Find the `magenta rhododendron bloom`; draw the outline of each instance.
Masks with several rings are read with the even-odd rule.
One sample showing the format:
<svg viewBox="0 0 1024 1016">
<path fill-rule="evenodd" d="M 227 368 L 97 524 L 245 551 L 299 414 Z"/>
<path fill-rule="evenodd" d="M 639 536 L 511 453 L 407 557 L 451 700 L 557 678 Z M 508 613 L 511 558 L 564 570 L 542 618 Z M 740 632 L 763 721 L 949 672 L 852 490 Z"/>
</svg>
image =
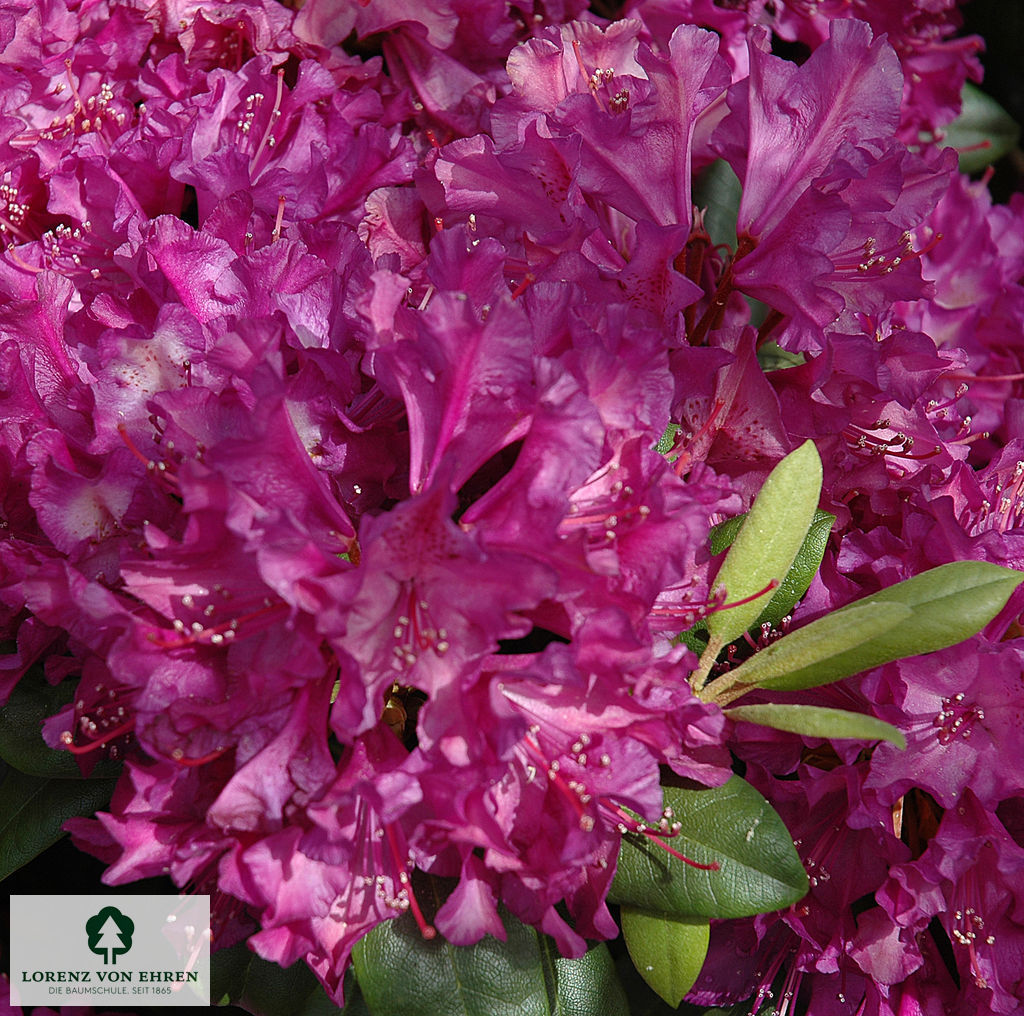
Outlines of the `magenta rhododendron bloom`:
<svg viewBox="0 0 1024 1016">
<path fill-rule="evenodd" d="M 626 4 L 247 0 L 222 4 L 3 0 L 0 4 L 0 685 L 0 788 L 16 803 L 27 779 L 118 780 L 105 807 L 54 804 L 77 847 L 101 860 L 108 886 L 154 878 L 211 897 L 214 960 L 246 949 L 281 968 L 304 963 L 339 1007 L 355 999 L 376 1016 L 405 1010 L 445 941 L 474 979 L 494 961 L 538 972 L 545 998 L 600 997 L 610 1013 L 629 1011 L 602 943 L 623 936 L 640 975 L 670 1004 L 821 1016 L 1020 1011 L 1024 973 L 1024 634 L 1023 201 L 997 204 L 942 143 L 967 80 L 980 80 L 979 38 L 959 36 L 956 3 L 633 1 Z M 381 959 L 399 938 L 410 976 Z M 658 969 L 652 941 L 688 959 Z"/>
</svg>

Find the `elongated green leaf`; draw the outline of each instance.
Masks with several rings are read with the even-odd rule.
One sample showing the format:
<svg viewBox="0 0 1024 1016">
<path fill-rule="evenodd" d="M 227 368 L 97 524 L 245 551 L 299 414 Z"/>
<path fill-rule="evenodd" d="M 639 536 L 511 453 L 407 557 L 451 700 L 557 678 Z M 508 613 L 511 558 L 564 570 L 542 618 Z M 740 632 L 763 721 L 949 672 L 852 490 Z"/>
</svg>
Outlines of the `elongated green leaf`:
<svg viewBox="0 0 1024 1016">
<path fill-rule="evenodd" d="M 755 629 L 766 622 L 776 627 L 807 591 L 820 566 L 835 517 L 832 513 L 817 509 L 804 540 L 789 570 L 767 606 L 754 622 Z M 710 541 L 713 554 L 721 553 L 731 545 L 747 517 L 746 512 L 712 528 Z"/>
<path fill-rule="evenodd" d="M 718 918 L 747 916 L 783 908 L 800 899 L 808 889 L 807 878 L 788 831 L 779 816 L 756 790 L 737 776 L 721 787 L 702 791 L 665 787 L 665 801 L 682 827 L 679 835 L 668 841 L 674 850 L 701 864 L 718 863 L 719 870 L 699 870 L 680 861 L 646 838 L 625 837 L 608 899 L 664 916 Z"/>
<path fill-rule="evenodd" d="M 1024 579 L 1024 574 L 986 562 L 968 561 L 943 565 L 864 598 L 808 625 L 801 633 L 820 626 L 835 630 L 850 622 L 859 627 L 855 613 L 870 605 L 879 604 L 895 613 L 902 608 L 910 610 L 910 615 L 853 648 L 800 666 L 781 677 L 757 681 L 760 687 L 793 690 L 825 684 L 891 661 L 935 651 L 960 642 L 981 630 L 1005 605 L 1012 592 Z M 729 676 L 742 681 L 741 672 L 763 654 L 759 653 Z M 797 633 L 793 632 L 774 645 L 780 647 Z M 804 637 L 810 642 L 816 637 L 814 633 Z"/>
<path fill-rule="evenodd" d="M 43 740 L 41 730 L 43 720 L 57 713 L 72 698 L 76 682 L 68 680 L 57 686 L 48 685 L 40 673 L 30 672 L 15 686 L 6 704 L 0 711 L 0 758 L 23 773 L 40 777 L 83 778 L 74 756 L 70 752 L 51 749 Z M 114 778 L 120 770 L 120 763 L 101 761 L 89 772 L 89 778 Z"/>
<path fill-rule="evenodd" d="M 725 714 L 735 720 L 740 720 L 798 734 L 833 739 L 887 740 L 902 749 L 906 748 L 906 738 L 897 728 L 874 717 L 838 709 L 797 704 L 771 703 L 732 707 Z"/>
<path fill-rule="evenodd" d="M 301 961 L 286 969 L 260 958 L 243 943 L 211 953 L 211 998 L 215 1004 L 237 1006 L 257 1016 L 342 1016 L 369 1016 L 353 976 L 347 976 L 344 989 L 346 1006 L 342 1011 L 333 1003 L 306 964 Z"/>
<path fill-rule="evenodd" d="M 757 618 L 750 630 L 756 633 L 766 622 L 776 628 L 806 592 L 820 565 L 835 516 L 819 509 L 815 513 L 808 532 L 788 572 L 768 604 Z M 747 512 L 714 526 L 709 534 L 712 555 L 723 553 L 734 541 L 747 517 Z M 689 630 L 676 637 L 675 641 L 685 645 L 699 656 L 703 654 L 709 639 L 707 621 L 701 620 Z"/>
<path fill-rule="evenodd" d="M 425 941 L 411 915 L 380 924 L 357 944 L 353 952 L 356 975 L 371 1016 L 529 1016 L 588 1016 L 628 1014 L 625 997 L 617 984 L 610 958 L 587 954 L 576 968 L 563 961 L 550 941 L 506 912 L 501 913 L 508 939 L 505 943 L 488 936 L 474 946 L 460 947 L 446 942 L 440 937 Z M 584 983 L 599 974 L 601 988 Z"/>
<path fill-rule="evenodd" d="M 629 907 L 623 907 L 620 914 L 620 923 L 627 948 L 637 970 L 652 989 L 671 1006 L 677 1007 L 696 981 L 704 962 L 708 950 L 710 926 L 706 919 L 687 919 L 666 917 Z"/>
<path fill-rule="evenodd" d="M 775 627 L 790 613 L 795 605 L 806 593 L 820 566 L 835 517 L 832 513 L 816 510 L 805 538 L 789 570 L 768 605 L 755 621 L 755 627 L 767 623 Z"/>
<path fill-rule="evenodd" d="M 67 819 L 77 816 L 90 815 L 107 804 L 114 789 L 115 780 L 69 780 L 30 776 L 7 766 L 0 783 L 0 880 L 33 859 L 63 836 L 62 825 Z"/>
<path fill-rule="evenodd" d="M 738 534 L 732 544 L 715 580 L 716 585 L 725 587 L 730 602 L 749 601 L 710 615 L 706 620 L 713 642 L 723 645 L 745 632 L 770 602 L 774 591 L 754 596 L 774 582 L 777 588 L 789 571 L 806 537 L 814 516 L 820 494 L 822 472 L 820 459 L 812 442 L 808 441 L 779 463 L 767 478 Z"/>
<path fill-rule="evenodd" d="M 965 82 L 962 92 L 962 111 L 955 121 L 945 129 L 943 143 L 958 150 L 961 171 L 967 173 L 978 172 L 1007 154 L 1019 143 L 1021 129 L 1008 113 L 992 98 L 969 82 Z"/>
<path fill-rule="evenodd" d="M 794 675 L 803 674 L 813 667 L 826 667 L 834 663 L 837 678 L 848 675 L 841 670 L 841 664 L 852 650 L 874 641 L 887 631 L 908 621 L 913 615 L 912 609 L 900 603 L 880 603 L 863 600 L 845 610 L 833 612 L 789 634 L 762 650 L 703 690 L 705 699 L 726 703 L 755 687 L 779 690 L 795 690 L 809 685 L 796 684 Z M 735 692 L 728 692 L 737 685 L 745 686 Z"/>
</svg>

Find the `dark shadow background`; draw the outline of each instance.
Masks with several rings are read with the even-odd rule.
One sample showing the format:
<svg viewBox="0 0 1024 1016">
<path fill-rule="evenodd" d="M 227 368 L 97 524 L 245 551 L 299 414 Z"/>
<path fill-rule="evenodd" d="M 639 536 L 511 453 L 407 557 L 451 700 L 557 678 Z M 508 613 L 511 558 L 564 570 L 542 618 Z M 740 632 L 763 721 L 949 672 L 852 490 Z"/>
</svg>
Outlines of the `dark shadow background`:
<svg viewBox="0 0 1024 1016">
<path fill-rule="evenodd" d="M 997 101 L 1019 125 L 1024 124 L 1024 3 L 1019 0 L 973 0 L 962 8 L 964 19 L 964 34 L 978 34 L 985 40 L 986 50 L 980 55 L 985 75 L 980 87 Z M 1013 192 L 1024 192 L 1024 155 L 1019 145 L 1017 150 L 997 162 L 990 186 L 995 200 L 1006 203 Z"/>
</svg>

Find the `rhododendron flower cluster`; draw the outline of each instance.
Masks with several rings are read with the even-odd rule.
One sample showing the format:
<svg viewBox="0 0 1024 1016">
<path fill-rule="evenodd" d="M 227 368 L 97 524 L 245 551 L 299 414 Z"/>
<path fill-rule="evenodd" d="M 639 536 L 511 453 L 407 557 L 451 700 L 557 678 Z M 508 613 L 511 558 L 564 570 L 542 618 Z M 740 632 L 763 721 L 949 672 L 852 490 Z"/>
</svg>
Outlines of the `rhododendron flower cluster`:
<svg viewBox="0 0 1024 1016">
<path fill-rule="evenodd" d="M 214 948 L 240 942 L 283 967 L 304 960 L 340 1005 L 353 946 L 377 925 L 410 912 L 423 934 L 463 946 L 506 934 L 506 913 L 550 936 L 568 958 L 619 932 L 606 901 L 624 836 L 672 845 L 681 825 L 663 808 L 662 783 L 719 788 L 737 768 L 780 811 L 810 876 L 810 894 L 786 911 L 712 923 L 709 958 L 689 1000 L 701 1006 L 766 999 L 816 1015 L 1018 1011 L 1024 991 L 1024 643 L 1021 594 L 973 640 L 826 687 L 815 700 L 886 720 L 905 735 L 909 749 L 793 734 L 731 719 L 689 683 L 698 657 L 679 636 L 727 605 L 708 531 L 747 509 L 776 462 L 810 439 L 824 464 L 820 507 L 836 517 L 818 573 L 782 631 L 943 563 L 975 560 L 1024 569 L 1023 200 L 996 207 L 941 143 L 966 79 L 979 79 L 978 40 L 958 38 L 955 3 L 633 1 L 613 16 L 575 0 L 398 3 L 346 0 L 191 2 L 6 0 L 0 5 L 0 624 L 0 697 L 38 679 L 71 689 L 40 735 L 89 771 L 103 759 L 124 764 L 109 807 L 66 824 L 78 846 L 104 860 L 110 885 L 161 875 L 214 899 Z M 740 194 L 725 236 L 706 195 L 711 180 L 732 182 Z M 451 888 L 436 907 L 415 889 L 423 873 Z M 802 64 L 772 52 L 773 38 L 803 45 Z"/>
</svg>

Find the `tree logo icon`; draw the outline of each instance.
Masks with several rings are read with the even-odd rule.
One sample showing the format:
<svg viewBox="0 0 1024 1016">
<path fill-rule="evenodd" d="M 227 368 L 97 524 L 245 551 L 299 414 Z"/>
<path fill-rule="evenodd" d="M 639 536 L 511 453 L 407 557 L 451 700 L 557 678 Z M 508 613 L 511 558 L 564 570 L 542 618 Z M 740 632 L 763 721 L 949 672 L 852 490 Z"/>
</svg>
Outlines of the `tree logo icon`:
<svg viewBox="0 0 1024 1016">
<path fill-rule="evenodd" d="M 132 945 L 132 937 L 135 927 L 134 922 L 115 907 L 107 906 L 87 920 L 85 927 L 88 938 L 88 946 L 91 951 L 104 957 L 104 964 L 116 964 L 116 957 L 129 951 Z"/>
</svg>

